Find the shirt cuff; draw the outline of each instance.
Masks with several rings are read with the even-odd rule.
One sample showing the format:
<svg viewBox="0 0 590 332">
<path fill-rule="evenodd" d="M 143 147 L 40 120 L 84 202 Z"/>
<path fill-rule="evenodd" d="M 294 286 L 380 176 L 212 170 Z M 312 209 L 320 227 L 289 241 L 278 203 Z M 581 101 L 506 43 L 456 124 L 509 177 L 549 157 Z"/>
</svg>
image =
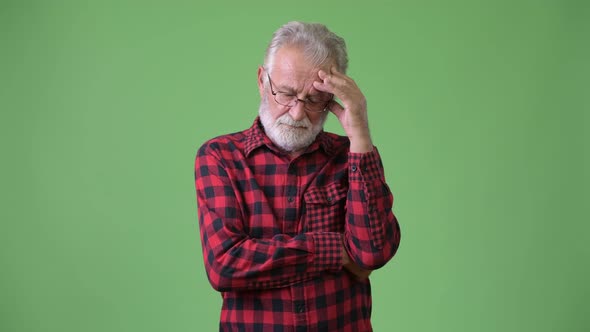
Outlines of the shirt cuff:
<svg viewBox="0 0 590 332">
<path fill-rule="evenodd" d="M 314 233 L 313 235 L 314 251 L 315 255 L 313 263 L 313 269 L 316 271 L 321 271 L 338 272 L 342 267 L 342 249 L 343 247 L 341 233 L 325 232 L 323 233 Z"/>
<path fill-rule="evenodd" d="M 381 159 L 376 147 L 374 147 L 373 151 L 365 153 L 355 153 L 349 152 L 348 156 L 349 174 L 349 181 L 365 181 L 370 182 L 379 179 L 383 179 L 383 169 Z"/>
</svg>

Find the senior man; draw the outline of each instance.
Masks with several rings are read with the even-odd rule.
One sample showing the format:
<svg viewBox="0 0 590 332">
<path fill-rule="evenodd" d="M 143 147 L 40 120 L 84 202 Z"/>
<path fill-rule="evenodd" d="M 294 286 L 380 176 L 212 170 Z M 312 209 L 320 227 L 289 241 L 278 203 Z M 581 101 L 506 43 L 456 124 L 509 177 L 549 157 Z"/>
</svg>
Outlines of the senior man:
<svg viewBox="0 0 590 332">
<path fill-rule="evenodd" d="M 399 225 L 392 211 L 393 196 L 385 180 L 381 159 L 369 133 L 366 98 L 354 81 L 345 75 L 348 61 L 344 40 L 319 23 L 289 22 L 275 32 L 267 49 L 263 66 L 258 68 L 257 81 L 261 99 L 258 116 L 248 130 L 211 139 L 198 150 L 195 165 L 195 175 L 200 233 L 207 276 L 213 288 L 221 293 L 223 300 L 219 327 L 223 331 L 371 331 L 371 292 L 369 274 L 387 263 L 396 252 L 400 239 Z M 342 136 L 322 131 L 329 112 L 336 116 L 347 136 Z"/>
</svg>

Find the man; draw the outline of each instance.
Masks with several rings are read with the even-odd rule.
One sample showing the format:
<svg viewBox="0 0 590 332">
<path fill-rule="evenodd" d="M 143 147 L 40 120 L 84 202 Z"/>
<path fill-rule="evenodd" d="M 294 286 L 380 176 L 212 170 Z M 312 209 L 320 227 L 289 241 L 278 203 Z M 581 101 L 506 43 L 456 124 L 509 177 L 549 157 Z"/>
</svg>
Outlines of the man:
<svg viewBox="0 0 590 332">
<path fill-rule="evenodd" d="M 264 65 L 258 68 L 257 81 L 261 98 L 259 116 L 248 130 L 211 139 L 198 150 L 195 166 L 195 179 L 204 262 L 210 283 L 223 297 L 220 331 L 371 331 L 371 291 L 368 277 L 372 270 L 380 268 L 394 256 L 400 240 L 400 230 L 392 209 L 393 197 L 385 182 L 381 159 L 370 137 L 365 97 L 354 81 L 345 75 L 348 62 L 344 40 L 320 24 L 290 22 L 275 32 L 266 53 Z M 344 129 L 346 137 L 323 132 L 323 125 L 329 111 L 336 116 Z"/>
</svg>

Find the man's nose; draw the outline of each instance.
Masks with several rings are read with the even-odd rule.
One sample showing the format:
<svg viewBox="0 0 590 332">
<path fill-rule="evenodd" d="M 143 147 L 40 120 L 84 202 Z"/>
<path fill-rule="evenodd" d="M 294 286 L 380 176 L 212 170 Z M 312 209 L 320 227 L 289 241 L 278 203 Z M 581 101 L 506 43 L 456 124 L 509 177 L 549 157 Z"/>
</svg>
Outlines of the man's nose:
<svg viewBox="0 0 590 332">
<path fill-rule="evenodd" d="M 304 101 L 298 100 L 296 104 L 290 108 L 289 112 L 290 116 L 296 121 L 300 121 L 304 119 L 307 115 L 305 109 Z"/>
</svg>

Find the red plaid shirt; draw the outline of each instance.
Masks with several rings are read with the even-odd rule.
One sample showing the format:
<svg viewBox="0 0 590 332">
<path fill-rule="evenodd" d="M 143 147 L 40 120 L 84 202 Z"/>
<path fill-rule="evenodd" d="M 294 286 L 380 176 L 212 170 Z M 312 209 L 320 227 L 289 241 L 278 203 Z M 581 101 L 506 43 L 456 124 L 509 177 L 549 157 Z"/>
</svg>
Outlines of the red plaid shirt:
<svg viewBox="0 0 590 332">
<path fill-rule="evenodd" d="M 341 266 L 342 242 L 352 259 L 361 267 L 373 270 L 383 266 L 396 252 L 400 239 L 399 225 L 392 211 L 393 197 L 385 181 L 381 160 L 376 149 L 369 153 L 349 153 L 349 138 L 322 132 L 304 154 L 292 160 L 278 150 L 265 134 L 258 118 L 252 127 L 244 131 L 215 138 L 207 142 L 199 149 L 195 164 L 195 176 L 200 230 L 205 266 L 210 283 L 223 297 L 220 324 L 220 331 L 371 331 L 371 292 L 369 280 L 358 281 Z"/>
</svg>

